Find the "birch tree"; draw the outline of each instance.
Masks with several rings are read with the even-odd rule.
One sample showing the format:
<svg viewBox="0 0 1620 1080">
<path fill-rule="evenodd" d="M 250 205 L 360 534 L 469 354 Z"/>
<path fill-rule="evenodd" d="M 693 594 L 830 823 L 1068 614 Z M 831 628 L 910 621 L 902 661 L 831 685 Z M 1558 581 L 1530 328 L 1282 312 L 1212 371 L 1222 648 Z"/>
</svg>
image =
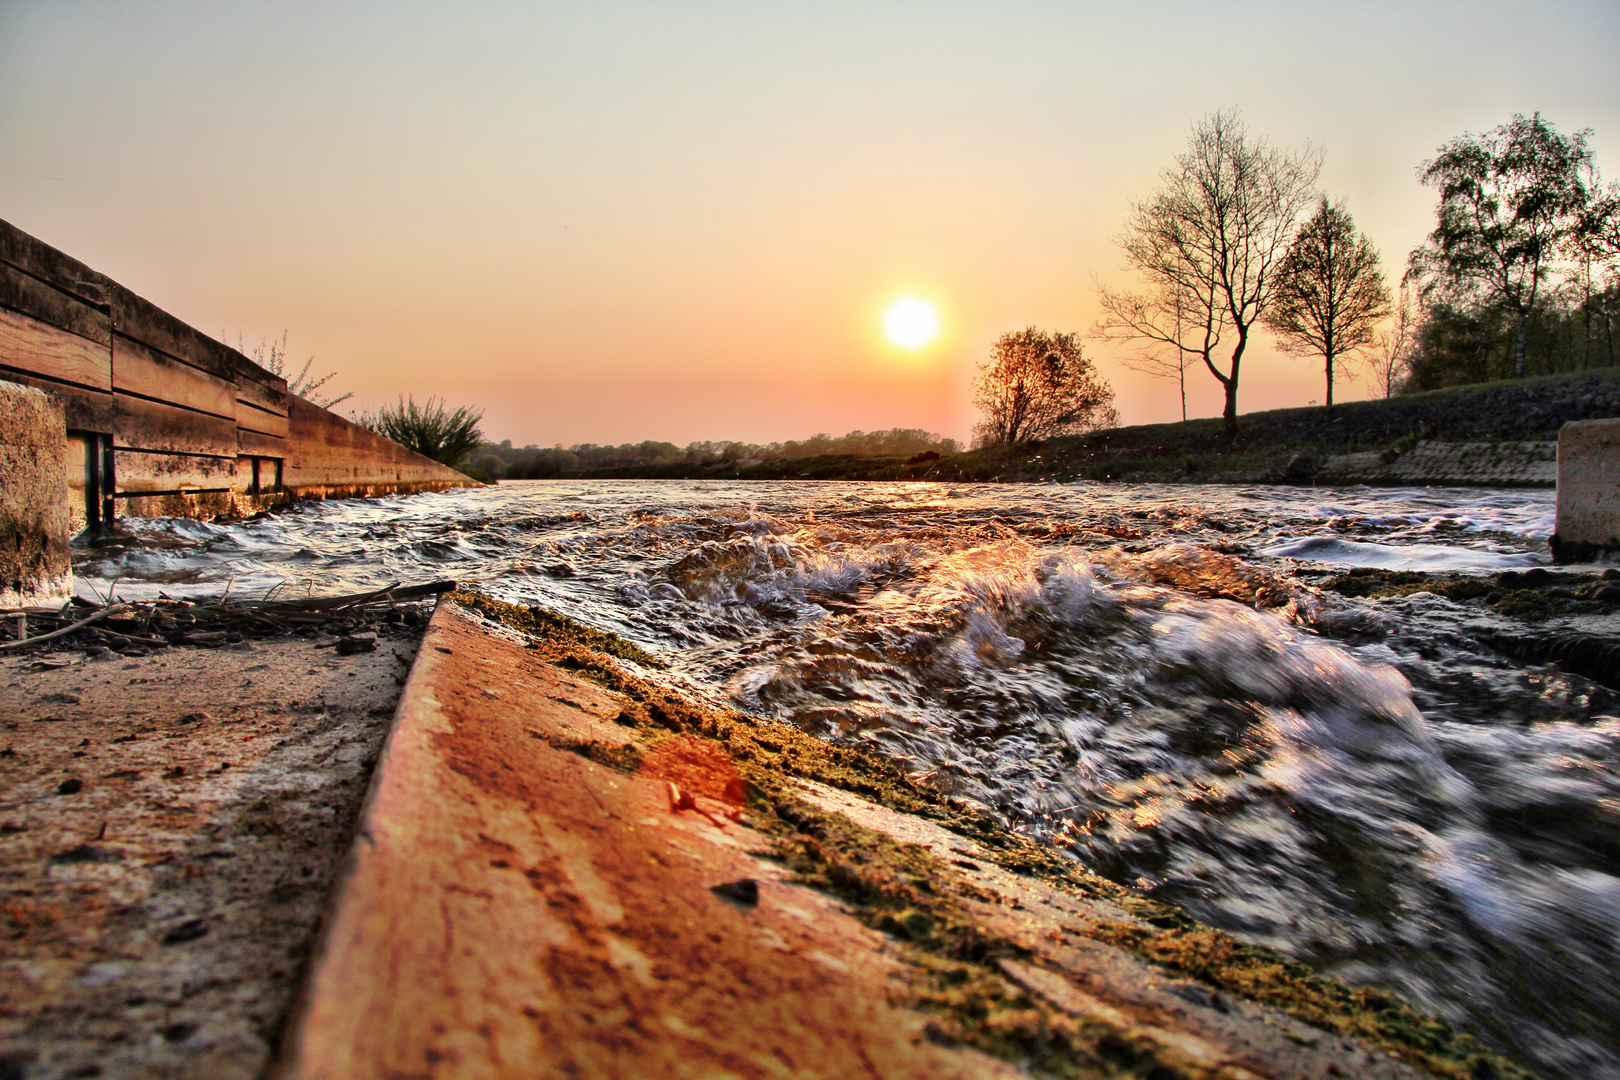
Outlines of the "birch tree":
<svg viewBox="0 0 1620 1080">
<path fill-rule="evenodd" d="M 1586 142 L 1591 130 L 1561 136 L 1538 112 L 1528 118 L 1516 113 L 1509 122 L 1483 134 L 1464 134 L 1441 147 L 1436 157 L 1420 166 L 1419 179 L 1441 193 L 1436 225 L 1425 246 L 1413 253 L 1412 265 L 1454 290 L 1475 289 L 1516 317 L 1515 376 L 1523 378 L 1529 317 L 1580 228 L 1590 195 L 1583 178 L 1592 156 Z"/>
<path fill-rule="evenodd" d="M 1113 406 L 1113 391 L 1084 355 L 1078 335 L 1070 333 L 1046 333 L 1033 327 L 1003 335 L 993 344 L 989 358 L 980 363 L 975 380 L 975 403 L 982 416 L 975 428 L 977 446 L 1009 445 L 1116 426 L 1119 418 Z"/>
</svg>

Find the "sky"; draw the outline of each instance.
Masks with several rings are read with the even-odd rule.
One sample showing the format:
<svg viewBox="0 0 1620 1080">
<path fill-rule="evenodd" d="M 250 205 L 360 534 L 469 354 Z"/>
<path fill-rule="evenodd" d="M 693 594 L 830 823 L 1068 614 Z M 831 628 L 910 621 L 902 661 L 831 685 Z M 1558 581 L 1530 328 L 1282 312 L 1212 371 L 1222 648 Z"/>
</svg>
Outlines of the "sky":
<svg viewBox="0 0 1620 1080">
<path fill-rule="evenodd" d="M 740 439 L 757 443 L 903 426 L 968 437 L 974 369 L 999 334 L 1027 327 L 1086 333 L 1098 317 L 1095 284 L 1130 285 L 1116 242 L 1133 201 L 1147 198 L 1201 116 L 1228 107 L 1275 145 L 1325 151 L 1322 185 L 1375 241 L 1391 279 L 1432 226 L 1435 198 L 1415 171 L 1444 141 L 1538 109 L 1564 133 L 1592 127 L 1598 167 L 1620 174 L 1620 6 L 1611 2 L 1405 3 L 767 3 L 92 3 L 0 1 L 0 217 L 108 275 L 201 330 L 252 345 L 285 334 L 294 361 L 337 373 L 327 388 L 356 395 L 340 411 L 429 395 L 484 409 L 485 436 L 522 445 Z M 1306 405 L 1323 397 L 1321 362 L 1284 356 L 1262 339 L 1244 360 L 1240 411 Z M 1090 342 L 1086 350 L 1113 385 L 1125 424 L 1179 419 L 1176 386 L 1122 368 L 1117 344 Z M 937 308 L 941 333 L 917 351 L 894 346 L 883 334 L 883 312 L 905 295 Z M 1219 415 L 1221 389 L 1207 372 L 1189 371 L 1190 415 Z M 1336 386 L 1339 399 L 1368 396 L 1366 383 Z"/>
</svg>

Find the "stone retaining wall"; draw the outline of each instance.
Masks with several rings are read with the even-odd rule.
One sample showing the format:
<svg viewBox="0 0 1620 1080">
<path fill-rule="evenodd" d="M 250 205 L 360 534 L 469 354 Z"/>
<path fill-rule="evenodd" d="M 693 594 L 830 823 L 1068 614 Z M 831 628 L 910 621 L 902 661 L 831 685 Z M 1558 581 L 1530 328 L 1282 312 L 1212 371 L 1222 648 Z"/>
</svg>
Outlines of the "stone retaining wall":
<svg viewBox="0 0 1620 1080">
<path fill-rule="evenodd" d="M 1404 454 L 1369 452 L 1329 456 L 1313 479 L 1319 484 L 1348 484 L 1525 487 L 1554 487 L 1558 479 L 1558 443 L 1541 441 L 1492 443 L 1454 443 L 1423 440 Z"/>
</svg>

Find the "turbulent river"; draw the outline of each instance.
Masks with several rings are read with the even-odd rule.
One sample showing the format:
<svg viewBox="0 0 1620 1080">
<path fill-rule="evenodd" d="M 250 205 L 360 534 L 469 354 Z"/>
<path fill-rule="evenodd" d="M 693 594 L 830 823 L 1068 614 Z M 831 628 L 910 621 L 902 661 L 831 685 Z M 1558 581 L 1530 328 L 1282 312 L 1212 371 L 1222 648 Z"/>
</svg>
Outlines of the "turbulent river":
<svg viewBox="0 0 1620 1080">
<path fill-rule="evenodd" d="M 1347 599 L 1312 585 L 1344 566 L 1489 572 L 1546 563 L 1552 492 L 1139 486 L 534 481 L 439 495 L 304 505 L 288 513 L 228 526 L 174 520 L 138 523 L 136 544 L 78 554 L 81 589 L 130 597 L 264 591 L 283 581 L 327 593 L 453 576 L 506 600 L 550 606 L 662 653 L 681 686 L 893 758 L 953 794 L 980 801 L 1101 872 L 1351 983 L 1387 986 L 1559 1077 L 1620 1077 L 1620 708 L 1612 693 L 1578 676 L 1516 664 L 1479 643 L 1490 615 L 1429 593 L 1372 601 Z"/>
</svg>

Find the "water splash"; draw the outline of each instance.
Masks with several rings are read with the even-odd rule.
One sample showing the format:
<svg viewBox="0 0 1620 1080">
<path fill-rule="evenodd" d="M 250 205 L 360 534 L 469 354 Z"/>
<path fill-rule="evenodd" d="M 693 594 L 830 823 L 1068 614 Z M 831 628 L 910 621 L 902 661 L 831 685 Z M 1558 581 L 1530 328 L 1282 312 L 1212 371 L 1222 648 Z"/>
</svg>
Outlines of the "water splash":
<svg viewBox="0 0 1620 1080">
<path fill-rule="evenodd" d="M 1203 919 L 1349 980 L 1390 986 L 1558 1076 L 1620 1076 L 1615 971 L 1620 932 L 1620 724 L 1611 694 L 1574 675 L 1524 671 L 1479 643 L 1477 612 L 1428 593 L 1369 603 L 1315 592 L 1307 560 L 1394 567 L 1471 568 L 1543 562 L 1552 512 L 1550 492 L 1309 490 L 1253 488 L 656 483 L 524 483 L 487 491 L 317 506 L 234 527 L 158 522 L 127 549 L 80 557 L 89 585 L 125 591 L 265 586 L 285 575 L 331 590 L 453 574 L 512 601 L 547 604 L 662 651 L 681 685 L 789 720 L 811 732 L 888 755 L 950 792 L 983 803 L 1111 876 L 1182 904 Z"/>
</svg>

